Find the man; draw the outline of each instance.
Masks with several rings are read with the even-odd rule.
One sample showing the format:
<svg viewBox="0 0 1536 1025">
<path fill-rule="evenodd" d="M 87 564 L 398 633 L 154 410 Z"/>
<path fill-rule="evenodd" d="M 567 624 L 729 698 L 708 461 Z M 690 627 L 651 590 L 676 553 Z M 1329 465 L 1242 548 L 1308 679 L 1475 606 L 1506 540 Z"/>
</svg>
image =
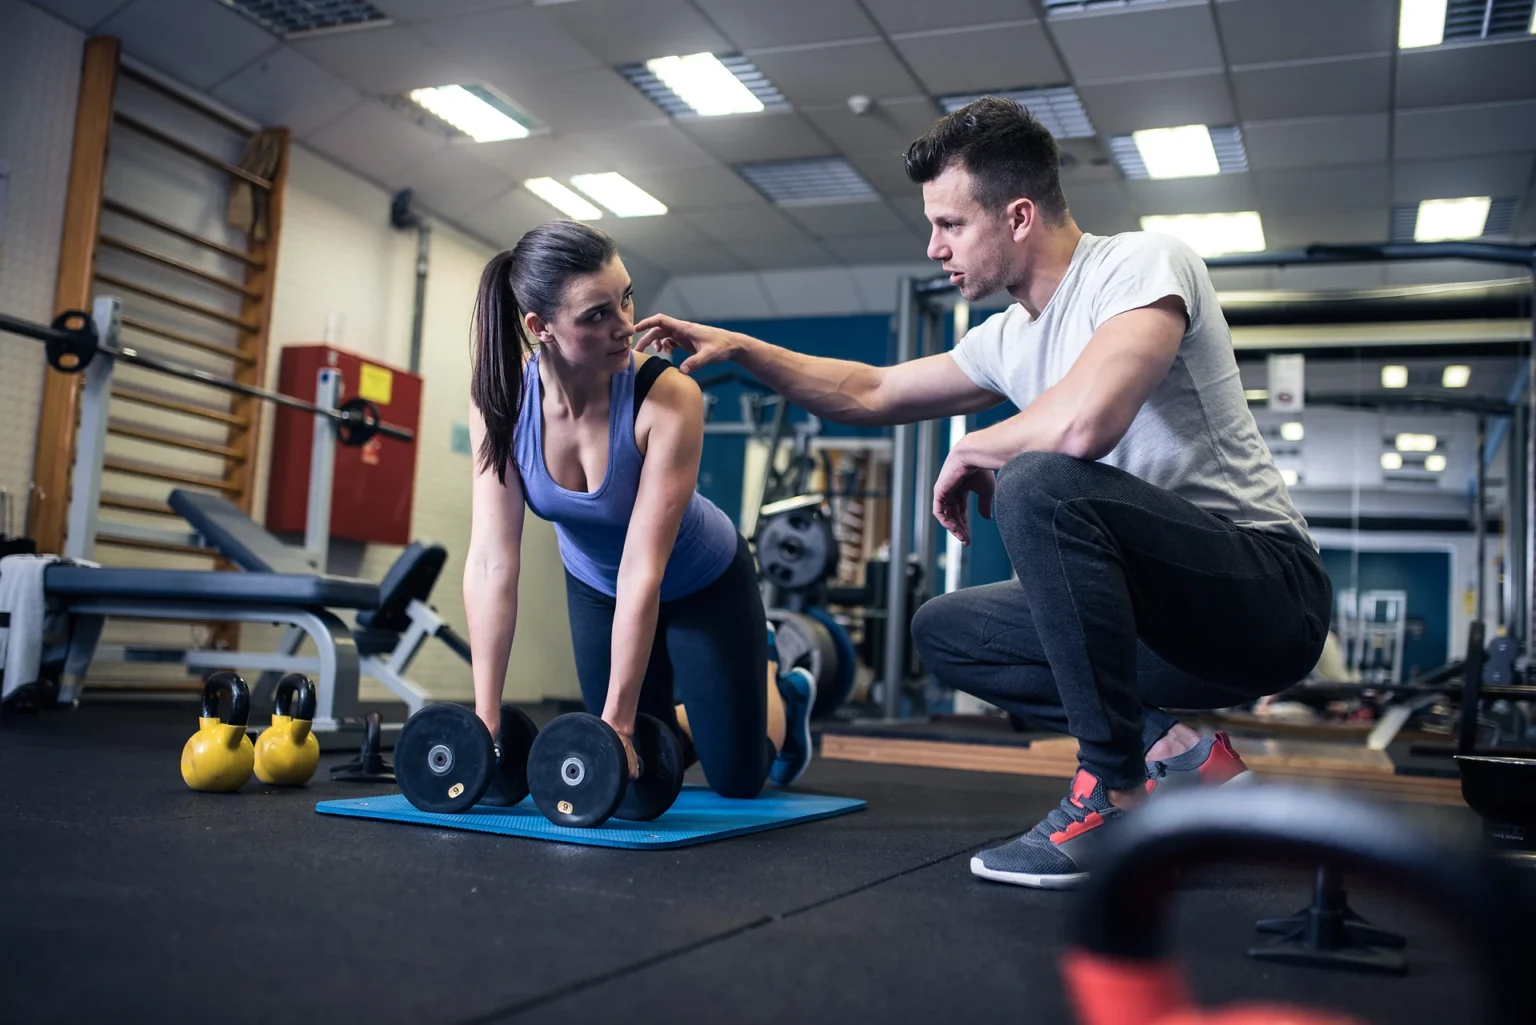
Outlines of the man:
<svg viewBox="0 0 1536 1025">
<path fill-rule="evenodd" d="M 972 872 L 984 878 L 1035 887 L 1067 887 L 1083 879 L 1089 853 L 1128 811 L 1156 790 L 1250 778 L 1223 734 L 1203 737 L 1163 710 L 1220 708 L 1274 693 L 1306 675 L 1321 653 L 1332 607 L 1330 581 L 1246 404 L 1226 323 L 1203 261 L 1178 239 L 1140 232 L 1101 238 L 1075 225 L 1061 191 L 1057 149 L 1049 131 L 1017 104 L 989 96 L 943 118 L 906 153 L 907 174 L 921 186 L 932 231 L 928 251 L 969 301 L 1006 289 L 1016 303 L 967 333 L 952 351 L 885 368 L 802 355 L 748 337 L 659 315 L 640 323 L 641 343 L 690 352 L 681 369 L 733 359 L 795 404 L 831 421 L 883 425 L 978 412 L 1008 398 L 1023 412 L 968 436 L 949 453 L 934 488 L 933 513 L 959 540 L 969 543 L 968 495 L 995 519 L 1018 580 L 961 590 L 930 600 L 914 616 L 912 636 L 926 664 L 942 682 L 1079 740 L 1080 768 L 1062 805 L 1023 837 L 972 858 Z"/>
</svg>

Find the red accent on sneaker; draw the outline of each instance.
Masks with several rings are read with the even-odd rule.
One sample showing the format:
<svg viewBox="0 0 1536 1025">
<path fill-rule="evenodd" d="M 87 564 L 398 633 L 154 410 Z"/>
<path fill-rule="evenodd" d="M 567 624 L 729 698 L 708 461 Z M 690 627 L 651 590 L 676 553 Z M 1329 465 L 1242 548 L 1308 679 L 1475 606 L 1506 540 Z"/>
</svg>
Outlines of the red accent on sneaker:
<svg viewBox="0 0 1536 1025">
<path fill-rule="evenodd" d="M 1071 793 L 1072 802 L 1082 808 L 1084 801 L 1090 798 L 1099 781 L 1092 773 L 1080 767 L 1073 779 Z"/>
<path fill-rule="evenodd" d="M 1248 770 L 1246 765 L 1233 748 L 1227 734 L 1219 730 L 1214 736 L 1215 742 L 1206 761 L 1200 765 L 1198 770 L 1203 784 L 1210 785 L 1221 785 Z"/>
<path fill-rule="evenodd" d="M 1071 822 L 1066 830 L 1054 832 L 1050 837 L 1051 841 L 1056 844 L 1064 843 L 1103 824 L 1105 820 L 1098 812 L 1094 811 L 1089 813 L 1084 820 Z"/>
</svg>

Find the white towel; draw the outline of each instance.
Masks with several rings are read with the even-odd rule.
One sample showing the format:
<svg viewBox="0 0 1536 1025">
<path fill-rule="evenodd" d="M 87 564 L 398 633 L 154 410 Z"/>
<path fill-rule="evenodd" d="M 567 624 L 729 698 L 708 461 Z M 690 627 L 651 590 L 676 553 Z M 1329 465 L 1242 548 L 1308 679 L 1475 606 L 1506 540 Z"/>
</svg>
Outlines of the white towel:
<svg viewBox="0 0 1536 1025">
<path fill-rule="evenodd" d="M 38 681 L 45 638 L 49 623 L 44 582 L 46 568 L 55 561 L 96 568 L 99 564 L 83 560 L 66 560 L 54 555 L 17 555 L 0 558 L 0 668 L 3 672 L 3 685 L 0 689 L 0 700 L 7 698 L 20 687 Z"/>
</svg>

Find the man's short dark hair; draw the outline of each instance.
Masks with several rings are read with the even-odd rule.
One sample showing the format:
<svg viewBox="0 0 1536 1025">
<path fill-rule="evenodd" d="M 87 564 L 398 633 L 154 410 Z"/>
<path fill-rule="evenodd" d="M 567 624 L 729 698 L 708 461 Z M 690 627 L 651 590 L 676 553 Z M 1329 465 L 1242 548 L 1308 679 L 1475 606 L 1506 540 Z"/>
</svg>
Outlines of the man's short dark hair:
<svg viewBox="0 0 1536 1025">
<path fill-rule="evenodd" d="M 957 160 L 973 177 L 973 197 L 983 208 L 996 212 L 1020 196 L 1032 200 L 1048 224 L 1059 225 L 1067 216 L 1067 204 L 1060 184 L 1058 147 L 1050 132 L 1020 104 L 1002 97 L 984 96 L 940 119 L 926 134 L 911 144 L 904 159 L 908 178 L 919 185 L 935 179 Z"/>
</svg>

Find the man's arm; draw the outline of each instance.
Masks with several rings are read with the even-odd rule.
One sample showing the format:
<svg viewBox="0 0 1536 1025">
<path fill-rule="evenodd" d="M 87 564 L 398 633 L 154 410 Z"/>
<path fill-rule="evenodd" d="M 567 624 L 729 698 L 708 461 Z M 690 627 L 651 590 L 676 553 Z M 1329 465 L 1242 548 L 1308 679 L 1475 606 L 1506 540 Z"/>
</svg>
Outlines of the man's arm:
<svg viewBox="0 0 1536 1025">
<path fill-rule="evenodd" d="M 1065 376 L 1017 415 L 992 426 L 966 435 L 949 453 L 935 482 L 933 514 L 950 533 L 969 545 L 968 493 L 976 490 L 982 515 L 991 517 L 992 472 L 1026 451 L 1054 452 L 1097 461 L 1115 448 L 1148 398 L 1166 376 L 1177 355 L 1187 323 L 1183 300 L 1169 295 L 1147 306 L 1120 313 L 1101 324 Z"/>
<path fill-rule="evenodd" d="M 832 422 L 871 426 L 896 424 L 981 411 L 999 403 L 1002 397 L 973 383 L 947 353 L 929 356 L 892 367 L 875 367 L 864 363 L 805 355 L 738 333 L 656 314 L 637 325 L 637 348 L 653 347 L 665 354 L 677 347 L 691 354 L 679 367 L 690 374 L 701 366 L 727 359 L 735 361 L 793 404 Z"/>
</svg>

